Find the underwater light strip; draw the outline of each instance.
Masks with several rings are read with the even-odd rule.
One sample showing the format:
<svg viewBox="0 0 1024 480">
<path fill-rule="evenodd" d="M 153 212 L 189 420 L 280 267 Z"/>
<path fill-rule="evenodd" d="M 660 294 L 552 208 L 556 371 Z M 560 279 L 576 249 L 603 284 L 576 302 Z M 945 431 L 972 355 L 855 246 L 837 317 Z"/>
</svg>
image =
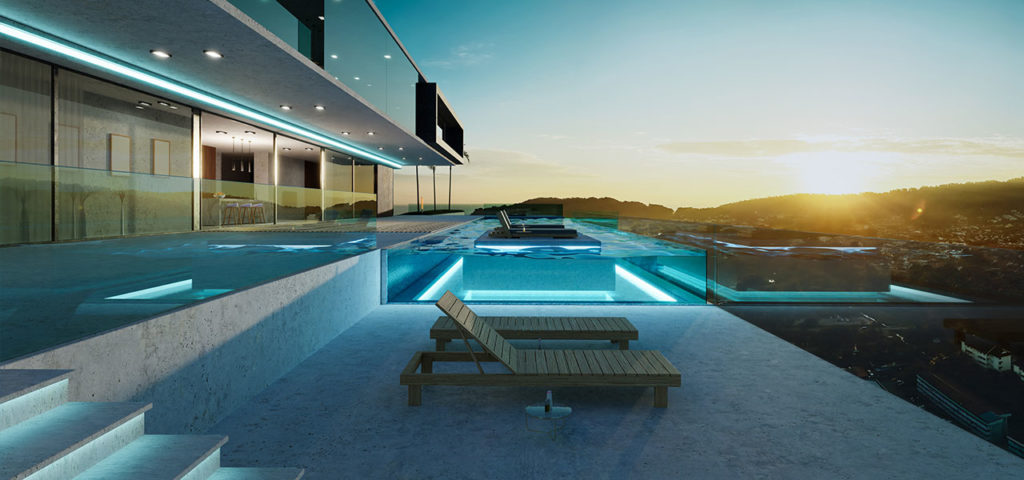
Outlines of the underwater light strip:
<svg viewBox="0 0 1024 480">
<path fill-rule="evenodd" d="M 615 265 L 615 269 L 616 273 L 629 282 L 657 301 L 666 302 L 677 302 L 676 299 L 649 283 L 640 278 L 634 274 L 628 271 L 619 265 Z"/>
<path fill-rule="evenodd" d="M 596 245 L 477 245 L 476 248 L 482 249 L 508 251 L 518 251 L 536 248 L 545 248 L 567 250 L 600 250 L 600 246 Z"/>
<path fill-rule="evenodd" d="M 457 261 L 450 267 L 421 294 L 415 299 L 418 301 L 424 301 L 433 299 L 435 297 L 439 298 L 441 290 L 454 274 L 456 270 L 461 269 L 463 262 L 463 258 L 460 257 L 458 261 Z"/>
<path fill-rule="evenodd" d="M 224 100 L 203 92 L 107 59 L 80 49 L 22 29 L 0 20 L 0 34 L 94 66 L 110 72 L 179 94 L 207 105 L 229 111 L 255 121 L 270 125 L 319 143 L 329 145 L 353 154 L 361 156 L 400 170 L 403 164 L 372 153 L 242 106 Z"/>
<path fill-rule="evenodd" d="M 181 281 L 167 284 L 110 297 L 106 297 L 107 300 L 151 299 L 182 292 L 187 291 L 192 289 L 192 279 Z"/>
</svg>

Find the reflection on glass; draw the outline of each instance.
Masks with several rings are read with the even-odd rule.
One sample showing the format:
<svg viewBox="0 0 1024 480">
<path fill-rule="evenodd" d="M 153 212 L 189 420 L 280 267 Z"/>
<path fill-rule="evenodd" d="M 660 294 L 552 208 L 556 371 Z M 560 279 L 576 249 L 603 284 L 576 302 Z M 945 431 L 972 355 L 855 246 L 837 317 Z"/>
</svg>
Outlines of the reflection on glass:
<svg viewBox="0 0 1024 480">
<path fill-rule="evenodd" d="M 46 241 L 51 240 L 51 186 L 50 151 L 51 114 L 50 110 L 51 70 L 48 65 L 0 51 L 0 244 Z"/>
<path fill-rule="evenodd" d="M 56 232 L 59 240 L 151 233 L 186 231 L 191 230 L 191 160 L 192 122 L 190 110 L 155 97 L 61 69 L 58 73 L 58 139 L 57 165 L 63 167 L 56 170 Z"/>
<path fill-rule="evenodd" d="M 326 70 L 409 132 L 415 132 L 415 88 L 419 75 L 380 20 L 366 2 L 357 1 L 335 2 L 325 2 L 324 41 L 324 65 Z"/>
</svg>

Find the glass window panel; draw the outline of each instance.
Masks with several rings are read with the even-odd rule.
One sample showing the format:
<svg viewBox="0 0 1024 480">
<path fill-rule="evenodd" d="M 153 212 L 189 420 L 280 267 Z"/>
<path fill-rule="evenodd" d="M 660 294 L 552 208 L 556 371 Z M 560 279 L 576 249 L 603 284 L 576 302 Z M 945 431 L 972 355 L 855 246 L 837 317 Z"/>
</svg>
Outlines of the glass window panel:
<svg viewBox="0 0 1024 480">
<path fill-rule="evenodd" d="M 4 52 L 0 52 L 0 244 L 46 241 L 51 240 L 51 138 L 51 66 Z"/>
<path fill-rule="evenodd" d="M 278 173 L 279 177 L 278 196 L 278 221 L 317 221 L 321 219 L 323 200 L 321 188 L 322 181 L 320 165 L 321 161 L 320 147 L 279 135 L 277 139 Z"/>
<path fill-rule="evenodd" d="M 191 163 L 192 121 L 190 109 L 156 97 L 61 69 L 58 73 L 58 124 L 59 148 L 57 153 L 56 206 L 58 239 L 75 239 L 191 230 Z"/>
</svg>

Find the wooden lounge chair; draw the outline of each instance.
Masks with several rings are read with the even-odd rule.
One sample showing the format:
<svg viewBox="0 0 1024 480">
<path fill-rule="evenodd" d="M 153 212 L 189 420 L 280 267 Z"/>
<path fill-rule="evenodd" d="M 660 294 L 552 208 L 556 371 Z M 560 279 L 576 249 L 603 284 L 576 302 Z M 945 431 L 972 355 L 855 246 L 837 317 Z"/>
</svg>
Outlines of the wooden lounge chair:
<svg viewBox="0 0 1024 480">
<path fill-rule="evenodd" d="M 627 350 L 521 350 L 514 347 L 491 327 L 486 320 L 476 315 L 448 290 L 436 305 L 453 319 L 463 336 L 468 352 L 416 352 L 400 376 L 400 384 L 408 386 L 410 406 L 419 406 L 422 401 L 422 386 L 427 385 L 481 386 L 534 386 L 538 387 L 601 386 L 654 387 L 654 407 L 668 407 L 668 388 L 681 386 L 681 374 L 660 352 Z M 438 361 L 475 362 L 479 374 L 453 373 L 433 373 L 433 363 Z M 480 362 L 501 362 L 512 374 L 486 374 Z M 484 352 L 475 352 L 470 348 L 470 337 L 483 347 Z"/>
<path fill-rule="evenodd" d="M 497 214 L 499 216 L 499 220 L 504 224 L 508 224 L 511 229 L 516 230 L 522 230 L 524 229 L 528 230 L 535 229 L 565 229 L 564 224 L 513 224 L 506 210 L 499 210 Z"/>
<path fill-rule="evenodd" d="M 628 350 L 629 341 L 638 339 L 638 331 L 625 317 L 489 317 L 480 317 L 493 327 L 498 334 L 507 339 L 551 339 L 574 340 L 608 340 L 618 344 L 620 350 Z M 436 351 L 445 351 L 446 343 L 454 339 L 460 339 L 461 335 L 454 321 L 449 316 L 439 316 L 430 330 L 430 338 L 436 339 Z"/>
</svg>

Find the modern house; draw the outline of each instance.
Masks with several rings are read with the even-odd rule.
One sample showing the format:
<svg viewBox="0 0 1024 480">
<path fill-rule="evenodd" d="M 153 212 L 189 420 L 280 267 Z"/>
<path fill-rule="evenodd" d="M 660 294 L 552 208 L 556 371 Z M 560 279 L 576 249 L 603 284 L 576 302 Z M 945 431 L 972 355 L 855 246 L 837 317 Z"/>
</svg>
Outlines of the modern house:
<svg viewBox="0 0 1024 480">
<path fill-rule="evenodd" d="M 462 126 L 436 84 L 428 82 L 372 2 L 218 0 L 177 2 L 105 2 L 99 12 L 92 3 L 57 1 L 5 3 L 0 15 L 2 106 L 0 110 L 0 196 L 0 244 L 56 241 L 201 230 L 226 224 L 303 222 L 389 215 L 393 210 L 393 169 L 416 165 L 451 166 L 464 162 Z"/>
<path fill-rule="evenodd" d="M 977 437 L 1002 438 L 1017 418 L 965 401 L 933 376 L 909 368 L 918 352 L 928 360 L 958 356 L 960 342 L 942 342 L 941 319 L 1000 317 L 1018 331 L 1019 307 L 975 304 L 972 295 L 890 269 L 893 255 L 940 264 L 949 244 L 892 246 L 878 239 L 651 219 L 546 215 L 514 221 L 523 230 L 568 227 L 600 245 L 554 241 L 485 242 L 499 222 L 484 215 L 396 215 L 394 169 L 468 164 L 462 123 L 441 89 L 415 63 L 372 0 L 25 0 L 0 4 L 0 478 L 150 478 L 227 479 L 314 478 L 677 478 L 943 477 L 969 463 L 977 476 L 1013 477 L 1022 460 Z M 612 388 L 561 378 L 551 400 L 573 408 L 556 437 L 532 431 L 523 414 L 546 398 L 541 382 L 489 388 L 475 375 L 507 373 L 498 364 L 420 364 L 418 375 L 458 373 L 451 385 L 435 382 L 418 392 L 422 405 L 412 408 L 399 374 L 426 351 L 438 358 L 477 358 L 481 343 L 452 342 L 440 353 L 429 329 L 440 313 L 433 302 L 450 290 L 496 323 L 543 315 L 554 329 L 508 341 L 523 352 L 573 351 L 574 373 L 618 371 Z M 670 408 L 650 408 L 652 392 L 622 378 L 658 369 L 641 351 L 658 351 L 682 373 L 682 387 L 670 389 Z M 891 393 L 919 391 L 965 425 L 964 430 Z M 810 349 L 755 322 L 761 316 L 823 346 Z M 613 344 L 600 331 L 626 318 L 639 335 Z M 986 251 L 960 257 L 1011 266 L 1016 253 Z M 852 375 L 820 353 L 838 352 L 855 362 Z M 492 4 L 467 0 L 467 12 Z"/>
<path fill-rule="evenodd" d="M 964 391 L 951 381 L 936 374 L 927 373 L 917 375 L 917 390 L 931 401 L 936 406 L 966 428 L 982 438 L 995 443 L 1002 443 L 1007 433 L 1007 421 L 1010 415 L 992 407 L 983 401 Z"/>
</svg>

